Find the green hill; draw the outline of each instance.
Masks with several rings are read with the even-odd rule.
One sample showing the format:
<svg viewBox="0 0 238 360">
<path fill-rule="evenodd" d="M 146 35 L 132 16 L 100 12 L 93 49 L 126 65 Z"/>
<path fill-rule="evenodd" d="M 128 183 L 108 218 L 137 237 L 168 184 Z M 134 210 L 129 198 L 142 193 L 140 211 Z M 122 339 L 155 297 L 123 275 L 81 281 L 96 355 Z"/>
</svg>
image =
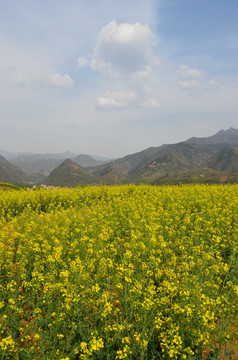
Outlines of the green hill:
<svg viewBox="0 0 238 360">
<path fill-rule="evenodd" d="M 69 159 L 67 159 L 60 165 L 50 173 L 48 177 L 44 180 L 44 184 L 48 185 L 57 186 L 76 186 L 96 183 L 96 180 L 94 176 L 90 172 L 85 169 L 84 169 L 77 164 L 73 161 Z"/>
<path fill-rule="evenodd" d="M 27 176 L 21 169 L 7 161 L 4 157 L 0 155 L 0 182 L 4 182 L 16 184 L 20 184 L 28 182 L 28 180 L 29 180 Z"/>
</svg>

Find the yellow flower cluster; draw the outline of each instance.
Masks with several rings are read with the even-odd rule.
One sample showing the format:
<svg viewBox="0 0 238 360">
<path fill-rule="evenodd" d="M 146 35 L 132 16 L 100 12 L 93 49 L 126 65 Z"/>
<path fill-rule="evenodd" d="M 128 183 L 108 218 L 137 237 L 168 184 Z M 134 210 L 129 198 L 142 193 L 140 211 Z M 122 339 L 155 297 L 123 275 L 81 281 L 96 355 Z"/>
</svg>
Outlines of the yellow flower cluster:
<svg viewBox="0 0 238 360">
<path fill-rule="evenodd" d="M 237 317 L 238 292 L 238 185 L 216 186 L 201 185 L 169 186 L 127 185 L 121 186 L 29 191 L 0 191 L 0 359 L 94 360 L 137 359 L 146 360 L 157 359 L 168 360 L 186 359 L 190 360 L 217 359 L 222 352 L 229 360 L 238 349 Z"/>
</svg>

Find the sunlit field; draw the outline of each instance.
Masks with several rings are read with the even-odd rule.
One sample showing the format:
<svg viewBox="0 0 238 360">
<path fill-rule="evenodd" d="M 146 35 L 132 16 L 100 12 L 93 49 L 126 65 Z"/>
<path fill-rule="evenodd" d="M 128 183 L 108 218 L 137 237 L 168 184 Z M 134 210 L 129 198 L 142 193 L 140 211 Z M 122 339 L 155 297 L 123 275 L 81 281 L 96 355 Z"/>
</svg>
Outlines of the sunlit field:
<svg viewBox="0 0 238 360">
<path fill-rule="evenodd" d="M 167 186 L 162 187 L 129 185 L 108 187 L 89 187 L 74 189 L 40 190 L 32 191 L 0 190 L 0 342 L 0 360 L 16 359 L 107 360 L 131 359 L 135 360 L 172 359 L 236 359 L 238 348 L 238 192 L 238 185 L 214 186 L 203 185 Z"/>
</svg>

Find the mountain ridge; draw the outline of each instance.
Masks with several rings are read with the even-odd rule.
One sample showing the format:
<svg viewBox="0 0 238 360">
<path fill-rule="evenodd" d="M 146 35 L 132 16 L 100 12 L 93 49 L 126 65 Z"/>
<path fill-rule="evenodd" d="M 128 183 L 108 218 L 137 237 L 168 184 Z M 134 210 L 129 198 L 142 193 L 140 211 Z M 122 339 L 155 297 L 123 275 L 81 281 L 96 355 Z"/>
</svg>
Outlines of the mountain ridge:
<svg viewBox="0 0 238 360">
<path fill-rule="evenodd" d="M 238 144 L 238 129 L 231 128 L 227 130 L 221 130 L 214 135 L 207 138 L 191 138 L 185 141 L 174 144 L 166 144 L 156 147 L 152 147 L 130 155 L 117 159 L 113 161 L 115 177 L 118 170 L 123 176 L 123 182 L 137 182 L 135 183 L 145 182 L 154 183 L 161 177 L 165 176 L 172 173 L 176 174 L 177 171 L 186 171 L 201 167 L 209 168 L 209 161 L 211 167 L 212 161 L 209 159 L 215 154 L 220 151 L 221 157 L 225 156 L 225 152 L 221 150 L 228 147 L 235 148 Z M 99 175 L 102 168 L 100 166 L 91 170 L 94 174 Z M 232 170 L 233 173 L 237 167 L 234 166 L 229 169 L 225 166 L 222 171 Z M 105 165 L 104 166 L 104 181 L 107 181 Z M 112 178 L 112 166 L 110 172 L 110 178 Z M 107 168 L 109 169 L 111 163 L 107 163 Z M 221 170 L 221 165 L 219 166 L 217 170 Z M 232 156 L 236 159 L 236 153 Z"/>
<path fill-rule="evenodd" d="M 176 177 L 184 179 L 183 175 L 185 174 L 189 177 L 196 175 L 196 169 L 210 169 L 204 171 L 212 181 L 222 178 L 232 179 L 233 182 L 236 181 L 236 172 L 238 175 L 238 129 L 230 128 L 227 130 L 221 130 L 209 137 L 193 137 L 181 142 L 173 144 L 166 144 L 156 147 L 151 147 L 133 154 L 129 154 L 123 157 L 109 161 L 104 162 L 94 159 L 88 155 L 84 154 L 78 155 L 70 159 L 60 159 L 61 154 L 73 154 L 68 152 L 58 154 L 55 159 L 50 159 L 50 155 L 46 153 L 46 158 L 43 158 L 44 155 L 19 155 L 18 161 L 22 160 L 26 164 L 19 169 L 24 172 L 16 177 L 17 181 L 21 178 L 28 178 L 28 182 L 37 182 L 37 177 L 42 182 L 49 185 L 72 186 L 91 184 L 109 184 L 107 185 L 135 182 L 133 183 L 159 183 L 167 179 L 172 182 L 176 182 Z M 30 159 L 34 158 L 35 164 L 34 172 L 30 173 L 30 166 L 26 159 Z M 207 178 L 201 172 L 199 181 Z M 13 160 L 10 164 L 15 166 L 19 164 Z M 0 176 L 1 174 L 1 162 L 0 164 Z M 9 181 L 5 176 L 4 180 Z M 46 164 L 48 168 L 44 170 Z M 63 172 L 68 172 L 67 176 Z"/>
</svg>

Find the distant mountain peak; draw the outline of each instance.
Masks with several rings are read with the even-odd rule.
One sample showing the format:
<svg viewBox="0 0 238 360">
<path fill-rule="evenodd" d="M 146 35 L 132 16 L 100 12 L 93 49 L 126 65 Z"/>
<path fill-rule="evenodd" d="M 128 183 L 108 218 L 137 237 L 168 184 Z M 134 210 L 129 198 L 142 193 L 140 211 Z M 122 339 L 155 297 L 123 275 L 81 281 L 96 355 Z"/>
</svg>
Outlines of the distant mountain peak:
<svg viewBox="0 0 238 360">
<path fill-rule="evenodd" d="M 220 133 L 221 134 L 225 134 L 223 133 L 228 134 L 234 134 L 238 133 L 238 129 L 233 128 L 235 127 L 230 127 L 230 128 L 226 130 L 222 129 L 215 134 L 214 136 Z"/>
<path fill-rule="evenodd" d="M 64 160 L 60 166 L 66 166 L 64 165 L 78 167 L 81 167 L 72 160 L 68 158 L 65 160 Z"/>
<path fill-rule="evenodd" d="M 222 143 L 230 145 L 238 144 L 238 130 L 232 127 L 224 131 L 223 129 L 219 131 L 215 134 L 211 136 L 207 137 L 193 137 L 184 142 L 194 144 L 200 145 L 205 144 L 215 144 Z"/>
</svg>

